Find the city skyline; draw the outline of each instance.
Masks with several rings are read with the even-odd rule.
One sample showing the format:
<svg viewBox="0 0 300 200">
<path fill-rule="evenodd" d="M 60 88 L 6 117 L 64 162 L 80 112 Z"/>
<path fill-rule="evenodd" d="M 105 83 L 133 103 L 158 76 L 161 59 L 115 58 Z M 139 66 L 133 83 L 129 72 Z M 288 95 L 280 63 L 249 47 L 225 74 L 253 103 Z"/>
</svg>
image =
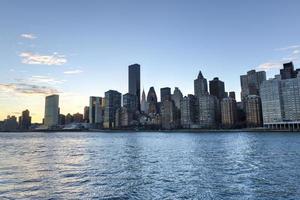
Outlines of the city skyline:
<svg viewBox="0 0 300 200">
<path fill-rule="evenodd" d="M 300 5 L 299 1 L 282 1 L 274 3 L 270 1 L 261 2 L 259 6 L 254 3 L 243 3 L 235 1 L 213 3 L 195 2 L 184 4 L 178 1 L 157 2 L 150 5 L 145 2 L 132 1 L 128 2 L 99 2 L 93 1 L 88 4 L 79 1 L 75 5 L 68 2 L 57 3 L 30 1 L 25 2 L 9 1 L 3 1 L 0 7 L 0 25 L 5 28 L 1 32 L 0 91 L 0 121 L 8 115 L 20 115 L 23 110 L 30 109 L 33 122 L 41 122 L 43 116 L 44 100 L 45 96 L 55 93 L 60 94 L 60 101 L 61 113 L 83 113 L 83 107 L 89 105 L 88 100 L 90 96 L 102 96 L 110 89 L 117 90 L 123 94 L 127 94 L 127 66 L 138 62 L 141 66 L 141 93 L 144 87 L 146 94 L 150 87 L 154 87 L 160 100 L 160 88 L 169 87 L 173 90 L 177 86 L 184 95 L 193 94 L 193 82 L 200 69 L 208 81 L 216 77 L 225 83 L 225 91 L 235 91 L 238 100 L 240 97 L 240 75 L 245 73 L 252 69 L 266 70 L 268 78 L 273 77 L 285 62 L 293 61 L 295 68 L 299 68 L 298 62 L 300 50 L 299 42 L 300 29 L 295 25 L 299 19 L 296 8 Z M 225 9 L 229 6 L 237 9 L 230 15 Z M 51 10 L 57 12 L 53 20 Z M 64 12 L 65 8 L 69 10 L 68 17 Z M 8 19 L 6 15 L 15 15 Z M 42 9 L 47 6 L 48 10 Z M 169 12 L 165 13 L 166 8 Z M 218 13 L 215 17 L 214 12 Z"/>
</svg>

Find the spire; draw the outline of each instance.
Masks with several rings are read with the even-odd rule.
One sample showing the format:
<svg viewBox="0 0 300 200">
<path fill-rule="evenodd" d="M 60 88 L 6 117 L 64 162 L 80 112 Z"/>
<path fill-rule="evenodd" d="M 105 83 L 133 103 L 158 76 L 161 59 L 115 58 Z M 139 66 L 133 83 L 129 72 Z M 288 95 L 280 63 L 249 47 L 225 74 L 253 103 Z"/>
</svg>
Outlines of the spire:
<svg viewBox="0 0 300 200">
<path fill-rule="evenodd" d="M 203 79 L 204 78 L 200 69 L 198 76 L 198 79 Z"/>
<path fill-rule="evenodd" d="M 142 97 L 142 101 L 143 99 L 145 102 L 146 98 L 145 92 L 143 87 Z"/>
</svg>

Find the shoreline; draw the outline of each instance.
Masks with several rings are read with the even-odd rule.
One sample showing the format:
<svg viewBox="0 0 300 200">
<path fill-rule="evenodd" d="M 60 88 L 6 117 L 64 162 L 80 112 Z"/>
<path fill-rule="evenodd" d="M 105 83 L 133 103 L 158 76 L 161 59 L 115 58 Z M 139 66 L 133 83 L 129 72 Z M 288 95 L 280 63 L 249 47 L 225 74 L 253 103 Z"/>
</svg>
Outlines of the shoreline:
<svg viewBox="0 0 300 200">
<path fill-rule="evenodd" d="M 146 130 L 126 129 L 87 129 L 89 130 L 83 129 L 63 130 L 33 130 L 23 131 L 19 130 L 13 131 L 0 131 L 0 133 L 19 132 L 17 133 L 37 132 L 96 132 L 110 133 L 127 132 L 133 132 L 137 133 L 146 132 L 152 133 L 150 132 L 169 133 L 211 133 L 234 132 L 238 133 L 243 132 L 283 132 L 300 133 L 300 131 L 298 130 L 281 130 L 261 129 L 250 129 L 247 128 L 243 129 L 184 129 L 164 130 L 152 130 L 146 129 Z"/>
</svg>

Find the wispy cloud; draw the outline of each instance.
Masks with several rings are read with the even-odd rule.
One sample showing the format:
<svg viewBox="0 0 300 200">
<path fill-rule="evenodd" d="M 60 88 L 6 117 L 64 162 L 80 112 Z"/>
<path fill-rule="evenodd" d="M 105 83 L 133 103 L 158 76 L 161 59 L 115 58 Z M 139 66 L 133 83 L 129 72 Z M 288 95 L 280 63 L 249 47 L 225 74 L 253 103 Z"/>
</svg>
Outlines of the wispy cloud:
<svg viewBox="0 0 300 200">
<path fill-rule="evenodd" d="M 34 34 L 29 33 L 28 33 L 21 34 L 21 37 L 27 39 L 33 40 L 37 38 Z"/>
<path fill-rule="evenodd" d="M 58 53 L 54 53 L 51 55 L 43 55 L 37 54 L 30 52 L 23 52 L 18 55 L 22 58 L 22 63 L 27 64 L 32 64 L 49 65 L 62 65 L 66 63 L 67 61 L 66 57 L 63 55 L 59 55 Z"/>
<path fill-rule="evenodd" d="M 60 84 L 65 82 L 65 80 L 58 80 L 54 78 L 47 76 L 31 76 L 31 77 L 24 79 L 14 79 L 17 81 L 22 83 L 37 84 L 52 84 L 50 85 Z"/>
<path fill-rule="evenodd" d="M 82 70 L 76 69 L 78 70 L 73 70 L 65 71 L 64 74 L 78 74 L 84 72 Z"/>
<path fill-rule="evenodd" d="M 282 68 L 284 63 L 291 62 L 296 62 L 299 60 L 300 52 L 300 45 L 293 45 L 285 47 L 274 49 L 277 51 L 281 51 L 288 52 L 288 55 L 283 56 L 282 58 L 274 61 L 269 61 L 265 63 L 261 64 L 256 68 L 259 70 L 263 70 L 267 71 L 275 69 L 279 69 Z"/>
<path fill-rule="evenodd" d="M 298 49 L 300 48 L 300 45 L 292 45 L 290 46 L 279 48 L 274 49 L 277 51 L 284 51 Z"/>
<path fill-rule="evenodd" d="M 21 83 L 11 83 L 7 84 L 0 84 L 0 91 L 5 92 L 11 92 L 14 94 L 33 95 L 47 95 L 57 93 L 61 93 L 56 89 L 51 87 L 45 86 L 40 86 L 31 84 Z"/>
</svg>

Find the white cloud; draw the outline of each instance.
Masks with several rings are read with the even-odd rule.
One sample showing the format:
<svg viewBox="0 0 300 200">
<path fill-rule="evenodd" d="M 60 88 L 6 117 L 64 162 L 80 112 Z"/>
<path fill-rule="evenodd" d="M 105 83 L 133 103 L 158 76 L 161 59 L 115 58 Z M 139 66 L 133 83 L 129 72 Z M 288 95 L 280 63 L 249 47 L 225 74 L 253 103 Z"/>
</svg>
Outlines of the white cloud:
<svg viewBox="0 0 300 200">
<path fill-rule="evenodd" d="M 298 49 L 300 48 L 300 45 L 293 45 L 285 47 L 274 49 L 277 51 L 284 51 Z"/>
<path fill-rule="evenodd" d="M 278 69 L 282 68 L 282 66 L 283 62 L 268 62 L 266 63 L 260 64 L 257 68 L 258 70 L 262 70 L 267 71 L 274 69 Z"/>
<path fill-rule="evenodd" d="M 73 70 L 65 71 L 64 74 L 78 74 L 83 72 L 84 71 L 80 70 L 76 69 L 78 70 Z"/>
<path fill-rule="evenodd" d="M 49 65 L 62 65 L 66 63 L 67 61 L 67 60 L 64 55 L 59 55 L 58 53 L 54 53 L 51 55 L 45 55 L 35 54 L 31 52 L 22 52 L 22 53 L 18 55 L 22 58 L 22 63 L 27 64 L 32 64 Z"/>
<path fill-rule="evenodd" d="M 22 83 L 15 83 L 1 84 L 0 82 L 0 91 L 5 92 L 11 92 L 16 95 L 20 95 L 18 94 L 25 95 L 46 95 L 58 93 L 60 92 L 56 89 L 51 87 L 46 86 L 42 86 L 30 84 Z"/>
<path fill-rule="evenodd" d="M 21 34 L 21 37 L 27 39 L 33 40 L 37 38 L 34 34 L 29 33 L 28 33 Z"/>
<path fill-rule="evenodd" d="M 17 79 L 15 80 L 22 83 L 35 84 L 48 84 L 52 85 L 64 83 L 66 81 L 64 80 L 58 80 L 48 76 L 31 76 L 30 78 L 22 79 Z"/>
</svg>

